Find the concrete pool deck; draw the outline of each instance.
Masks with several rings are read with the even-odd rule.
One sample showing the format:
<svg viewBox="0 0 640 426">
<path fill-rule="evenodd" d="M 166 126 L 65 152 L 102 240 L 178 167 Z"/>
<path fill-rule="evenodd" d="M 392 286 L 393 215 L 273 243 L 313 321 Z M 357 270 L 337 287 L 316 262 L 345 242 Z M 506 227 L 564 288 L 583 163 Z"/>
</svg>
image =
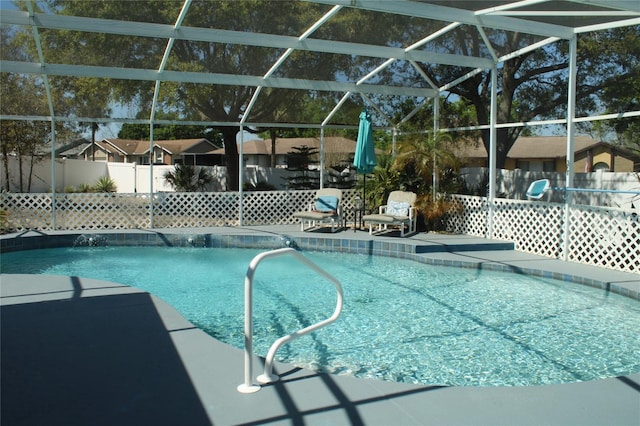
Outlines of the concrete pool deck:
<svg viewBox="0 0 640 426">
<path fill-rule="evenodd" d="M 243 351 L 221 343 L 190 324 L 171 307 L 150 294 L 131 287 L 86 278 L 4 274 L 0 279 L 0 321 L 1 355 L 0 422 L 4 425 L 55 424 L 76 425 L 158 425 L 321 424 L 344 425 L 640 425 L 640 374 L 581 383 L 528 387 L 438 387 L 384 382 L 318 373 L 278 363 L 276 369 L 282 380 L 246 396 L 235 389 L 244 379 Z M 583 276 L 626 288 L 634 295 L 640 290 L 640 275 L 613 271 L 516 252 L 502 242 L 458 235 L 418 234 L 401 241 L 421 247 L 419 255 L 446 261 L 472 262 L 478 265 L 501 264 L 518 270 L 539 269 L 554 273 Z M 295 226 L 274 227 L 212 228 L 197 230 L 156 230 L 174 233 L 284 234 L 295 240 L 311 236 Z M 399 242 L 397 237 L 369 236 L 367 232 L 346 230 L 335 234 L 316 234 L 320 238 Z M 263 359 L 255 358 L 254 376 L 262 372 Z M 44 233 L 21 233 L 18 238 L 30 238 Z M 49 236 L 65 233 L 46 232 Z M 119 231 L 148 233 L 153 231 Z"/>
</svg>

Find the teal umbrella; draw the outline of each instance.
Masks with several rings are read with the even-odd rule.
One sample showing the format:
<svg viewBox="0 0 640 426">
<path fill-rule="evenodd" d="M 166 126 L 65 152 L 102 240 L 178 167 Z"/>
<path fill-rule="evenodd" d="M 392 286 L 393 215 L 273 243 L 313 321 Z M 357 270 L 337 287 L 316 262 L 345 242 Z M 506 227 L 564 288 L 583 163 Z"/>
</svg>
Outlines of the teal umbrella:
<svg viewBox="0 0 640 426">
<path fill-rule="evenodd" d="M 377 164 L 373 140 L 373 133 L 371 115 L 366 107 L 364 108 L 359 116 L 359 128 L 353 165 L 354 165 L 358 173 L 362 173 L 364 178 L 363 187 L 363 203 L 366 198 L 366 174 L 371 173 Z"/>
</svg>

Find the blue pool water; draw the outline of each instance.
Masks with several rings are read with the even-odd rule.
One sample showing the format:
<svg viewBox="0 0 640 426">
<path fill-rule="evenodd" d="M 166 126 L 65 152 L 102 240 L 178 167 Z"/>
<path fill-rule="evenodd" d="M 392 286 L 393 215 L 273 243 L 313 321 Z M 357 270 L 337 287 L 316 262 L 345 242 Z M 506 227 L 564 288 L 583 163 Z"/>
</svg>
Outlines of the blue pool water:
<svg viewBox="0 0 640 426">
<path fill-rule="evenodd" d="M 440 385 L 490 386 L 502 385 L 535 385 L 581 381 L 640 372 L 640 302 L 593 288 L 555 280 L 491 271 L 431 266 L 406 260 L 340 253 L 304 252 L 306 256 L 342 282 L 345 299 L 344 311 L 336 323 L 282 347 L 275 359 L 326 372 L 393 381 Z M 243 297 L 244 277 L 250 260 L 261 251 L 248 249 L 119 247 L 84 247 L 24 251 L 2 254 L 0 270 L 4 273 L 56 274 L 88 277 L 132 285 L 158 296 L 176 308 L 184 317 L 216 338 L 239 348 L 243 347 Z M 335 307 L 335 290 L 327 280 L 311 272 L 294 258 L 265 259 L 259 266 L 254 279 L 254 350 L 263 357 L 276 338 L 328 317 Z"/>
</svg>

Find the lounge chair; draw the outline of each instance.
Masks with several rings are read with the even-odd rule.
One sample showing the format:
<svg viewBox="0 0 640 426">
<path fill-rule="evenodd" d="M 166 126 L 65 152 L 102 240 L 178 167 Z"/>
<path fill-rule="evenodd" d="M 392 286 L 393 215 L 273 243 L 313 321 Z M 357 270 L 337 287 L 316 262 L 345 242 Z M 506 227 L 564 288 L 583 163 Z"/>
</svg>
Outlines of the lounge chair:
<svg viewBox="0 0 640 426">
<path fill-rule="evenodd" d="M 318 227 L 320 223 L 330 223 L 332 233 L 340 229 L 341 219 L 341 208 L 342 190 L 333 188 L 325 188 L 317 191 L 314 203 L 309 205 L 308 210 L 294 213 L 293 216 L 301 220 L 301 230 L 306 231 Z"/>
<path fill-rule="evenodd" d="M 548 179 L 543 179 L 532 182 L 526 192 L 526 196 L 531 199 L 535 199 L 537 200 L 542 198 L 546 192 L 550 190 L 550 183 Z"/>
<path fill-rule="evenodd" d="M 379 214 L 364 215 L 363 219 L 364 222 L 369 224 L 369 234 L 374 235 L 373 224 L 378 224 L 376 233 L 387 231 L 388 225 L 400 225 L 401 237 L 405 237 L 405 226 L 408 226 L 408 233 L 416 233 L 416 226 L 417 212 L 415 206 L 417 196 L 414 192 L 394 191 L 389 194 L 387 205 L 379 207 Z"/>
</svg>

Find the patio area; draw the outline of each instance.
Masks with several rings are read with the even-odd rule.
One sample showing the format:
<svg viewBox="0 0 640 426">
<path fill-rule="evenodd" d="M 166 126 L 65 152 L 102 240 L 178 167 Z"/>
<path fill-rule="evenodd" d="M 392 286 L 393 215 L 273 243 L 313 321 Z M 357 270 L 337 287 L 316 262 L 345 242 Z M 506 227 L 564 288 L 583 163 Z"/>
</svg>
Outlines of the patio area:
<svg viewBox="0 0 640 426">
<path fill-rule="evenodd" d="M 531 387 L 437 387 L 384 382 L 323 374 L 277 363 L 276 371 L 283 379 L 249 396 L 236 391 L 243 378 L 243 352 L 220 342 L 191 325 L 172 308 L 154 296 L 131 287 L 79 277 L 48 277 L 29 275 L 2 275 L 1 296 L 2 425 L 53 424 L 173 424 L 206 425 L 268 424 L 439 425 L 458 424 L 637 425 L 640 421 L 640 373 L 629 376 L 572 384 Z M 169 231 L 239 235 L 286 235 L 299 242 L 307 238 L 389 244 L 401 243 L 415 246 L 413 256 L 425 256 L 435 261 L 483 265 L 498 265 L 522 271 L 535 269 L 562 276 L 604 282 L 608 288 L 616 286 L 636 295 L 640 289 L 640 276 L 518 252 L 504 242 L 458 235 L 420 234 L 401 240 L 396 237 L 370 237 L 365 231 L 344 231 L 336 234 L 299 232 L 295 225 L 275 227 L 213 228 Z M 2 246 L 6 248 L 10 241 L 66 235 L 64 231 L 31 232 L 2 236 Z M 142 230 L 129 233 L 160 234 L 169 230 Z M 257 367 L 265 361 L 256 358 Z"/>
</svg>

